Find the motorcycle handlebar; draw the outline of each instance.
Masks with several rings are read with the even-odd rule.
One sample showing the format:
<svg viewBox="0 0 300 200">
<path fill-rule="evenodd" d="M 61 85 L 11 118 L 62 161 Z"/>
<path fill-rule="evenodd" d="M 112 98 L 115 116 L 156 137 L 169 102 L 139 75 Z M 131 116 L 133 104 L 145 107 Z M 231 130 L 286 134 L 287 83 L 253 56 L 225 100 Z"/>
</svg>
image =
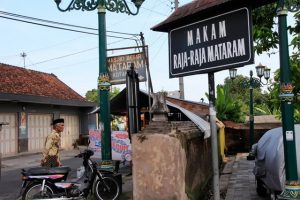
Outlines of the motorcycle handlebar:
<svg viewBox="0 0 300 200">
<path fill-rule="evenodd" d="M 92 156 L 93 154 L 94 156 L 94 152 L 90 150 L 84 150 L 86 151 L 82 152 L 75 156 L 76 159 L 76 157 L 80 158 L 84 157 L 84 155 L 88 157 L 88 158 Z"/>
<path fill-rule="evenodd" d="M 73 157 L 78 158 L 82 158 L 82 153 L 79 154 Z"/>
</svg>

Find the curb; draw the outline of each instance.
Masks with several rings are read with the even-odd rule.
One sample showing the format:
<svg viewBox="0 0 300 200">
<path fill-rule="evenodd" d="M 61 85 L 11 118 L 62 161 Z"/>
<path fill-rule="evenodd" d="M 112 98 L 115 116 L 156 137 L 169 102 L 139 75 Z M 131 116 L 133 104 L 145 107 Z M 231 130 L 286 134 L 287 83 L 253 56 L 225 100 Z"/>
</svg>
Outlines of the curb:
<svg viewBox="0 0 300 200">
<path fill-rule="evenodd" d="M 221 199 L 226 199 L 226 196 L 228 188 L 229 181 L 231 176 L 233 172 L 233 166 L 236 160 L 236 156 L 230 156 L 225 158 L 228 160 L 226 160 L 225 165 L 220 175 L 220 191 Z"/>
<path fill-rule="evenodd" d="M 35 155 L 42 154 L 42 151 L 37 151 L 39 152 L 24 152 L 13 155 L 9 155 L 5 156 L 2 155 L 2 161 L 16 159 L 24 157 L 31 156 Z M 79 150 L 72 148 L 74 149 L 60 149 L 60 151 L 61 155 L 65 153 L 63 152 L 78 151 L 87 148 L 86 146 L 78 146 Z"/>
<path fill-rule="evenodd" d="M 30 156 L 41 154 L 43 152 L 26 152 L 22 153 L 19 153 L 15 155 L 2 157 L 2 161 L 11 160 L 20 158 Z"/>
</svg>

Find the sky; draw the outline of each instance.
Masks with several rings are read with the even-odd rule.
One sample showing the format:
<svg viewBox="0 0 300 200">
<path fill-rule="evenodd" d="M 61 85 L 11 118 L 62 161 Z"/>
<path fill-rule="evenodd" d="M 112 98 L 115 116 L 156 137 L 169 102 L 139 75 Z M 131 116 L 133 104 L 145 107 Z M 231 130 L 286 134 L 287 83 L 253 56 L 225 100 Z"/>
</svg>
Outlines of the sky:
<svg viewBox="0 0 300 200">
<path fill-rule="evenodd" d="M 25 68 L 54 74 L 66 84 L 84 97 L 87 91 L 97 88 L 97 81 L 99 72 L 98 61 L 98 38 L 95 30 L 79 29 L 94 34 L 88 34 L 45 27 L 12 20 L 1 17 L 6 15 L 0 14 L 0 62 L 16 66 L 23 67 L 25 62 Z M 168 42 L 168 33 L 155 32 L 150 29 L 168 17 L 174 10 L 174 0 L 146 0 L 142 6 L 138 15 L 134 16 L 122 13 L 106 12 L 106 22 L 107 36 L 107 48 L 109 49 L 135 46 L 136 42 L 131 39 L 123 39 L 132 37 L 130 35 L 111 33 L 118 32 L 136 34 L 143 33 L 145 38 L 146 45 L 149 45 L 149 64 L 154 92 L 179 90 L 179 85 L 178 78 L 169 79 Z M 97 11 L 87 11 L 75 10 L 68 12 L 60 12 L 57 8 L 53 0 L 28 0 L 24 1 L 16 0 L 1 0 L 0 9 L 0 13 L 5 12 L 68 24 L 87 27 L 96 29 L 98 25 Z M 208 102 L 205 95 L 208 91 L 208 85 L 207 74 L 184 76 L 184 84 L 185 100 L 198 101 L 203 98 Z M 255 66 L 260 63 L 271 68 L 271 78 L 275 70 L 279 68 L 279 54 L 277 53 L 270 57 L 265 54 L 259 56 L 255 55 L 255 63 L 251 65 L 238 68 L 238 73 L 249 77 L 249 71 L 253 70 L 256 77 Z M 229 76 L 228 69 L 215 73 L 215 85 L 219 84 L 223 84 L 225 78 Z M 113 56 L 131 53 L 138 53 L 137 48 L 125 51 L 108 51 L 107 56 Z M 141 82 L 139 87 L 143 90 L 147 90 L 147 82 Z M 179 7 L 192 1 L 190 0 L 179 0 Z M 125 85 L 116 85 L 117 88 L 123 89 Z M 20 54 L 26 53 L 25 59 Z M 70 1 L 63 0 L 62 2 L 70 2 Z M 74 28 L 62 26 L 65 28 Z M 116 36 L 124 38 L 115 38 Z M 66 7 L 66 3 L 62 4 Z"/>
</svg>

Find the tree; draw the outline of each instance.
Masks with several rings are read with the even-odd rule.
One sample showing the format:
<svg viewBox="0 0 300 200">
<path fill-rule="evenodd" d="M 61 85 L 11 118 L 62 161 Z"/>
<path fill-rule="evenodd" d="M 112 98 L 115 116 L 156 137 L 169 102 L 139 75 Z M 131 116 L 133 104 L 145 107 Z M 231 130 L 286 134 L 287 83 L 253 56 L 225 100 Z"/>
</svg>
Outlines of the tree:
<svg viewBox="0 0 300 200">
<path fill-rule="evenodd" d="M 255 46 L 254 49 L 258 55 L 266 51 L 269 55 L 275 53 L 274 51 L 278 51 L 279 36 L 278 31 L 277 25 L 275 21 L 276 17 L 277 2 L 275 3 L 266 5 L 256 9 L 253 12 L 253 37 Z M 300 75 L 300 17 L 300 11 L 298 11 L 293 14 L 293 16 L 295 23 L 287 28 L 292 38 L 290 45 L 291 49 L 290 64 L 291 75 L 292 80 L 294 97 L 294 115 L 295 121 L 300 121 L 300 106 L 299 97 L 300 85 L 299 81 Z M 279 70 L 276 71 L 273 86 L 270 91 L 270 102 L 268 108 L 272 113 L 277 113 L 280 109 L 280 101 L 279 97 L 280 91 L 280 74 Z M 300 0 L 285 0 L 285 3 L 292 5 L 298 5 Z"/>
<path fill-rule="evenodd" d="M 217 97 L 216 102 L 217 118 L 220 120 L 228 120 L 236 122 L 244 122 L 245 120 L 245 116 L 242 112 L 241 109 L 242 105 L 240 101 L 234 99 L 230 93 L 229 91 L 229 87 L 228 86 L 218 85 L 217 88 Z"/>
<path fill-rule="evenodd" d="M 293 50 L 294 50 L 292 54 L 293 54 L 292 56 L 294 60 L 300 60 L 300 50 L 299 52 L 300 46 L 300 11 L 299 11 L 294 15 L 295 21 L 295 26 L 293 27 L 289 27 L 290 31 L 290 33 L 293 37 L 292 41 L 291 42 L 292 47 L 293 45 Z"/>
<path fill-rule="evenodd" d="M 250 93 L 249 88 L 250 90 L 250 78 L 245 76 L 239 75 L 237 75 L 235 79 L 226 78 L 224 82 L 224 85 L 229 87 L 230 89 L 230 95 L 235 99 L 240 101 L 242 107 L 241 108 L 242 112 L 248 115 L 249 113 Z M 253 95 L 254 113 L 255 115 L 259 115 L 267 113 L 268 112 L 264 112 L 269 109 L 271 99 L 269 94 L 265 92 L 262 92 L 261 87 L 261 85 L 259 79 L 253 77 L 254 86 L 253 91 Z"/>
<path fill-rule="evenodd" d="M 276 20 L 277 16 L 276 15 L 277 3 L 273 3 L 255 9 L 253 12 L 253 30 L 254 50 L 258 55 L 265 52 L 270 55 L 276 53 L 278 48 L 279 38 L 278 30 Z M 231 105 L 228 107 L 224 104 L 236 102 L 238 109 L 234 112 L 239 112 L 245 115 L 249 114 L 249 77 L 238 76 L 233 80 L 227 78 L 224 80 L 224 84 L 217 87 L 218 92 L 216 105 L 218 113 L 220 112 L 218 117 L 226 119 L 231 118 L 228 115 L 233 106 Z M 300 10 L 294 14 L 295 24 L 288 27 L 289 32 L 293 37 L 290 45 L 293 49 L 291 59 L 292 83 L 293 81 L 295 99 L 294 103 L 295 111 L 295 119 L 300 121 L 300 104 L 299 100 L 300 90 L 300 82 L 296 80 L 300 80 L 300 23 Z M 254 78 L 257 87 L 255 87 L 253 91 L 254 105 L 254 115 L 263 114 L 273 114 L 278 115 L 280 110 L 279 87 L 280 83 L 279 78 L 279 69 L 270 88 L 269 89 L 270 92 L 262 92 L 259 86 L 259 79 Z M 285 1 L 291 5 L 296 5 L 300 0 L 287 0 Z M 230 87 L 230 92 L 228 91 L 227 87 Z M 226 93 L 230 93 L 229 98 Z"/>
<path fill-rule="evenodd" d="M 114 98 L 114 97 L 120 93 L 120 88 L 115 87 L 114 86 L 110 92 L 110 99 Z"/>
<path fill-rule="evenodd" d="M 85 96 L 86 100 L 90 101 L 91 102 L 96 102 L 98 105 L 99 103 L 98 90 L 97 89 L 93 89 L 88 91 L 87 91 Z M 111 99 L 116 96 L 116 95 L 120 93 L 120 89 L 116 87 L 113 87 L 109 94 L 110 94 L 110 99 Z"/>
<path fill-rule="evenodd" d="M 276 26 L 277 24 L 275 21 L 276 18 L 277 2 L 276 3 L 268 4 L 264 6 L 258 8 L 253 11 L 253 38 L 255 46 L 255 51 L 258 55 L 266 52 L 269 54 L 275 53 L 271 51 L 278 49 L 279 38 L 278 29 Z M 299 53 L 300 45 L 300 10 L 293 15 L 295 22 L 295 24 L 288 27 L 289 32 L 293 37 L 290 45 L 291 45 L 294 51 L 292 53 L 293 57 L 299 60 L 300 58 L 300 51 Z M 285 0 L 285 2 L 291 5 L 297 5 L 299 2 L 299 0 Z"/>
<path fill-rule="evenodd" d="M 290 68 L 292 76 L 291 75 L 293 88 L 294 100 L 293 102 L 294 106 L 294 118 L 296 122 L 300 122 L 300 81 L 299 83 L 300 77 L 300 65 L 299 61 L 295 58 L 293 58 L 292 60 L 291 58 Z M 271 98 L 272 110 L 280 110 L 280 101 L 279 97 L 280 91 L 280 70 L 276 70 L 274 78 L 273 86 L 272 90 L 270 92 Z"/>
<path fill-rule="evenodd" d="M 98 91 L 97 89 L 93 89 L 88 91 L 87 91 L 85 96 L 86 100 L 87 100 L 91 102 L 95 102 L 99 103 L 98 100 Z"/>
</svg>

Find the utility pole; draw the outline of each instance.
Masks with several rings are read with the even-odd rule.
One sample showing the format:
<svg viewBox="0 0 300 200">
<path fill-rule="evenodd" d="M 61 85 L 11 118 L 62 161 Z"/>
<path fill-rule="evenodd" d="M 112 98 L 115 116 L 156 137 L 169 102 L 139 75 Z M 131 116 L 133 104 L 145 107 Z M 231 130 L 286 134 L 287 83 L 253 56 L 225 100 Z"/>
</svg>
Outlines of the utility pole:
<svg viewBox="0 0 300 200">
<path fill-rule="evenodd" d="M 249 111 L 249 146 L 249 152 L 251 152 L 252 146 L 254 142 L 254 119 L 253 108 L 254 110 L 253 101 L 253 87 L 254 89 L 253 80 L 253 72 L 254 71 L 250 70 L 250 82 L 249 80 L 250 85 L 249 90 L 250 94 Z M 251 154 L 250 153 L 247 157 L 247 160 L 255 160 L 255 156 L 254 156 Z"/>
<path fill-rule="evenodd" d="M 119 1 L 115 1 L 111 4 L 111 0 L 100 0 L 94 1 L 86 0 L 72 0 L 68 3 L 63 3 L 64 6 L 60 6 L 61 0 L 55 0 L 55 2 L 59 11 L 64 12 L 75 10 L 85 11 L 89 11 L 98 10 L 98 33 L 99 55 L 99 67 L 98 90 L 98 96 L 100 109 L 99 118 L 103 124 L 103 128 L 101 137 L 101 153 L 102 157 L 101 166 L 102 169 L 112 169 L 111 139 L 111 117 L 109 96 L 109 92 L 111 84 L 108 71 L 107 58 L 107 47 L 106 24 L 106 11 L 109 11 L 119 13 L 125 13 L 129 15 L 137 15 L 144 0 L 140 0 L 132 1 L 136 7 L 135 11 L 130 9 L 134 7 L 129 7 L 126 0 Z"/>
<path fill-rule="evenodd" d="M 23 59 L 23 66 L 25 69 L 25 57 L 28 55 L 24 52 L 23 51 L 20 55 Z"/>
<path fill-rule="evenodd" d="M 150 73 L 149 64 L 149 59 L 148 48 L 145 48 L 145 40 L 142 32 L 140 32 L 140 39 L 141 37 L 143 51 L 146 62 L 147 77 L 148 83 L 148 99 L 149 111 L 151 107 L 151 94 L 153 94 L 153 89 L 151 77 Z M 152 115 L 150 111 L 149 114 L 149 121 L 152 121 Z"/>
<path fill-rule="evenodd" d="M 209 95 L 209 115 L 210 119 L 211 137 L 212 158 L 213 176 L 213 196 L 214 200 L 220 200 L 220 196 L 219 177 L 219 173 L 218 152 L 218 145 L 217 140 L 218 142 L 217 131 L 216 119 L 215 98 L 215 87 L 214 72 L 210 72 L 209 74 L 208 72 Z"/>
<path fill-rule="evenodd" d="M 151 77 L 149 68 L 148 47 L 146 48 L 145 42 L 144 35 L 141 31 L 140 33 L 140 37 L 142 42 L 142 47 L 144 55 L 146 62 L 147 77 L 148 81 L 149 91 L 151 91 L 151 93 L 153 93 L 153 89 Z"/>
<path fill-rule="evenodd" d="M 184 82 L 183 77 L 179 77 L 179 87 L 180 99 L 184 99 Z M 178 0 L 174 0 L 175 10 L 178 8 L 178 4 L 179 4 Z"/>
<path fill-rule="evenodd" d="M 288 45 L 287 22 L 287 17 L 288 9 L 293 12 L 300 11 L 300 4 L 294 5 L 296 4 L 289 5 L 288 1 L 282 0 L 278 0 L 277 11 L 278 21 L 279 43 L 280 65 L 280 93 L 279 97 L 281 101 L 282 124 L 283 136 L 284 151 L 285 169 L 286 180 L 285 185 L 285 189 L 279 197 L 279 199 L 300 199 L 300 185 L 297 168 L 297 163 L 296 144 L 295 140 L 294 117 L 294 110 L 293 103 L 294 97 L 292 79 L 291 81 L 290 65 L 289 50 Z"/>
</svg>

